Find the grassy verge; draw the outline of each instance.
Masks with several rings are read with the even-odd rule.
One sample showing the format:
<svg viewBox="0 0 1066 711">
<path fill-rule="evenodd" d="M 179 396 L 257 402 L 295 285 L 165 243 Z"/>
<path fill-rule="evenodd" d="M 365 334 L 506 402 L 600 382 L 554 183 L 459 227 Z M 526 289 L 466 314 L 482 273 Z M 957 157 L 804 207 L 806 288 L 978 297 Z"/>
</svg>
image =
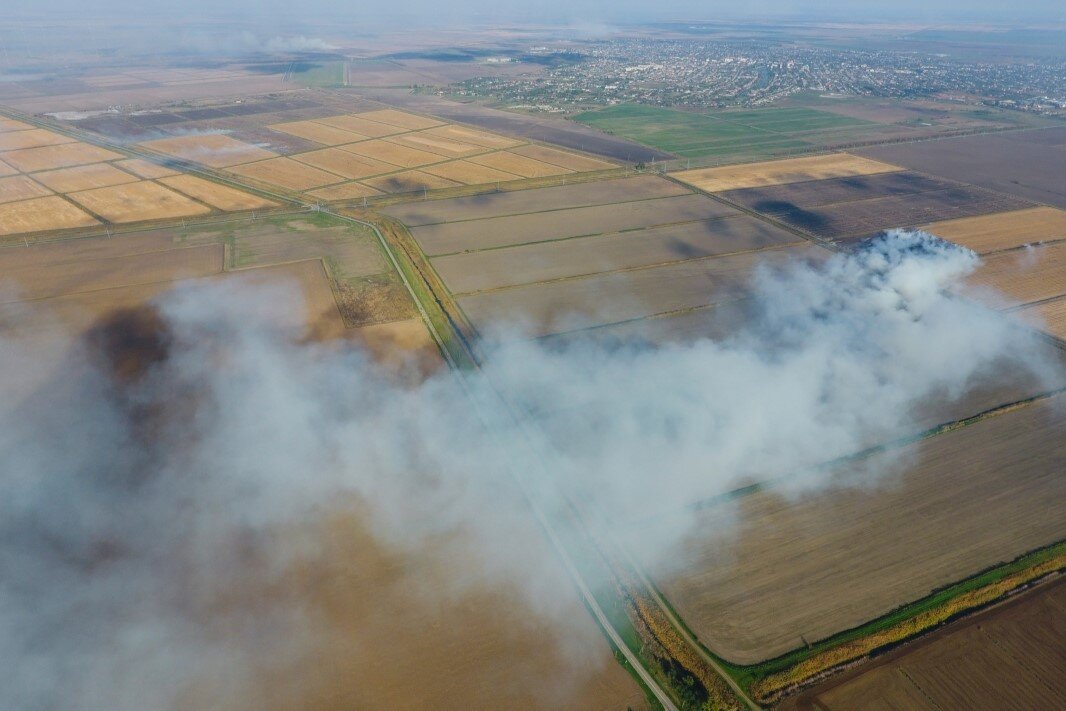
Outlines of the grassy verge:
<svg viewBox="0 0 1066 711">
<path fill-rule="evenodd" d="M 851 664 L 887 651 L 954 620 L 995 603 L 1014 591 L 1046 576 L 1066 570 L 1066 540 L 1023 555 L 1009 562 L 994 566 L 964 580 L 944 587 L 864 624 L 755 665 L 736 665 L 702 648 L 760 703 L 773 703 L 785 695 Z M 678 621 L 682 619 L 660 593 L 660 598 Z M 686 628 L 695 640 L 696 635 Z"/>
</svg>

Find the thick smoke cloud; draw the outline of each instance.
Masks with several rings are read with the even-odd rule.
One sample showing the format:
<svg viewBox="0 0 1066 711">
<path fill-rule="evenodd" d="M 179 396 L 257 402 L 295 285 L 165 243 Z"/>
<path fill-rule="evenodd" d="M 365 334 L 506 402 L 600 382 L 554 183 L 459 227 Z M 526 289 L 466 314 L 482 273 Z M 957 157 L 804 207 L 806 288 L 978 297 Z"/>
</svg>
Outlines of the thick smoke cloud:
<svg viewBox="0 0 1066 711">
<path fill-rule="evenodd" d="M 915 408 L 931 398 L 957 399 L 1004 367 L 1049 377 L 1057 366 L 1042 359 L 1037 339 L 1016 324 L 948 293 L 978 262 L 974 255 L 922 234 L 893 233 L 859 253 L 835 256 L 820 265 L 789 264 L 761 271 L 754 280 L 750 326 L 727 340 L 648 348 L 581 344 L 552 349 L 511 334 L 486 347 L 485 370 L 460 382 L 445 372 L 417 385 L 399 384 L 355 350 L 303 341 L 298 294 L 280 287 L 185 286 L 160 299 L 157 309 L 119 314 L 84 337 L 61 336 L 39 326 L 44 314 L 27 312 L 0 326 L 0 456 L 4 493 L 0 507 L 0 707 L 17 709 L 174 708 L 188 705 L 193 688 L 220 707 L 258 708 L 252 680 L 301 656 L 322 632 L 305 602 L 285 595 L 239 595 L 273 588 L 289 571 L 322 553 L 312 523 L 355 510 L 378 546 L 405 553 L 443 545 L 460 564 L 424 596 L 461 596 L 502 584 L 518 592 L 533 617 L 553 629 L 562 649 L 577 658 L 592 640 L 571 638 L 569 621 L 582 609 L 559 602 L 566 575 L 546 547 L 525 544 L 536 532 L 512 473 L 530 485 L 549 520 L 564 510 L 567 498 L 581 502 L 591 521 L 620 529 L 633 517 L 669 510 L 678 525 L 642 543 L 650 564 L 666 572 L 678 544 L 699 533 L 683 515 L 684 505 L 753 480 L 783 477 L 909 431 Z M 793 491 L 810 491 L 829 484 L 817 475 L 792 479 Z"/>
</svg>

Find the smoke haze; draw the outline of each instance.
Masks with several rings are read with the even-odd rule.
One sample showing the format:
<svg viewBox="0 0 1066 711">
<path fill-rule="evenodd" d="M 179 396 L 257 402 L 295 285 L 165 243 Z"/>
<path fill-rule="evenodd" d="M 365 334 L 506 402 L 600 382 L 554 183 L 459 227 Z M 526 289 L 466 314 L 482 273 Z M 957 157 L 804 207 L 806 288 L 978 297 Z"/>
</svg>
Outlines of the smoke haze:
<svg viewBox="0 0 1066 711">
<path fill-rule="evenodd" d="M 401 588 L 413 607 L 501 594 L 538 628 L 547 629 L 559 654 L 575 662 L 603 645 L 535 524 L 515 477 L 531 486 L 549 521 L 577 500 L 598 527 L 620 529 L 634 516 L 670 511 L 677 524 L 642 543 L 645 561 L 667 573 L 678 545 L 700 533 L 684 515 L 685 506 L 751 481 L 782 478 L 794 496 L 831 485 L 815 473 L 789 480 L 789 475 L 913 430 L 914 409 L 931 398 L 956 400 L 1005 369 L 1051 380 L 1062 375 L 1030 330 L 949 293 L 978 264 L 976 255 L 920 233 L 892 233 L 856 253 L 835 255 L 819 265 L 790 264 L 760 271 L 752 283 L 752 322 L 731 339 L 649 348 L 578 344 L 556 349 L 504 332 L 486 347 L 485 369 L 460 383 L 451 372 L 403 386 L 351 348 L 306 342 L 301 329 L 299 295 L 286 287 L 186 285 L 160 299 L 155 310 L 119 314 L 83 338 L 39 327 L 46 314 L 30 310 L 0 325 L 0 457 L 5 495 L 0 501 L 0 707 L 18 709 L 261 708 L 279 700 L 264 697 L 260 682 L 312 655 L 336 631 L 299 583 L 322 561 L 335 566 L 347 555 L 355 582 L 373 557 L 437 555 L 429 573 L 392 572 L 391 595 Z M 374 655 L 370 619 L 345 627 L 344 655 Z M 335 526 L 355 528 L 359 546 L 338 547 Z"/>
</svg>

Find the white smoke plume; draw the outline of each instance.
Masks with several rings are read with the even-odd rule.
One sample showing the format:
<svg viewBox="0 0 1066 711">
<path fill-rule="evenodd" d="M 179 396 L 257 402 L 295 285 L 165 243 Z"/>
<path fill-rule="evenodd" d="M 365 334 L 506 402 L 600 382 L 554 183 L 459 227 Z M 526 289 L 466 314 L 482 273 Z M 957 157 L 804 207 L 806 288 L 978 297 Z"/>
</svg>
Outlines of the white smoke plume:
<svg viewBox="0 0 1066 711">
<path fill-rule="evenodd" d="M 674 510 L 679 525 L 644 545 L 664 571 L 679 543 L 693 535 L 683 507 L 752 480 L 780 477 L 913 430 L 914 410 L 930 399 L 956 400 L 1005 369 L 1052 382 L 1064 375 L 1031 332 L 1003 317 L 947 293 L 978 264 L 975 255 L 919 233 L 892 233 L 860 252 L 834 256 L 820 266 L 792 264 L 760 272 L 752 284 L 752 323 L 730 339 L 651 348 L 580 344 L 553 349 L 522 338 L 502 338 L 486 349 L 485 368 L 461 385 L 452 373 L 441 373 L 417 385 L 398 385 L 357 351 L 304 342 L 295 314 L 302 313 L 295 293 L 286 289 L 195 285 L 178 289 L 158 301 L 158 313 L 132 314 L 83 338 L 42 339 L 8 327 L 0 345 L 0 462 L 0 708 L 128 709 L 189 707 L 194 689 L 218 708 L 263 708 L 251 681 L 304 655 L 320 633 L 313 608 L 297 598 L 234 600 L 240 591 L 273 589 L 295 568 L 323 553 L 315 525 L 345 511 L 356 511 L 375 545 L 407 554 L 442 545 L 460 564 L 423 594 L 454 598 L 505 585 L 575 659 L 590 640 L 570 637 L 580 606 L 560 602 L 566 579 L 548 547 L 530 542 L 538 534 L 511 473 L 533 485 L 549 519 L 577 500 L 593 520 L 621 528 L 634 516 Z M 793 486 L 809 490 L 828 483 L 808 475 Z"/>
</svg>

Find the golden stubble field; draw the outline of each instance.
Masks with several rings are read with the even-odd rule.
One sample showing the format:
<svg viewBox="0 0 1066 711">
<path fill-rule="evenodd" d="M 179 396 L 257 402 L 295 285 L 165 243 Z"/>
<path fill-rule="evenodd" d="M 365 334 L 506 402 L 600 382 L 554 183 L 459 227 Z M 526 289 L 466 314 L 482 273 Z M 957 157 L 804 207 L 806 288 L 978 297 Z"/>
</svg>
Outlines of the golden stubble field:
<svg viewBox="0 0 1066 711">
<path fill-rule="evenodd" d="M 834 154 L 689 170 L 671 174 L 675 178 L 708 192 L 717 192 L 735 189 L 766 186 L 813 180 L 877 174 L 902 170 L 897 166 L 844 153 Z"/>
</svg>

